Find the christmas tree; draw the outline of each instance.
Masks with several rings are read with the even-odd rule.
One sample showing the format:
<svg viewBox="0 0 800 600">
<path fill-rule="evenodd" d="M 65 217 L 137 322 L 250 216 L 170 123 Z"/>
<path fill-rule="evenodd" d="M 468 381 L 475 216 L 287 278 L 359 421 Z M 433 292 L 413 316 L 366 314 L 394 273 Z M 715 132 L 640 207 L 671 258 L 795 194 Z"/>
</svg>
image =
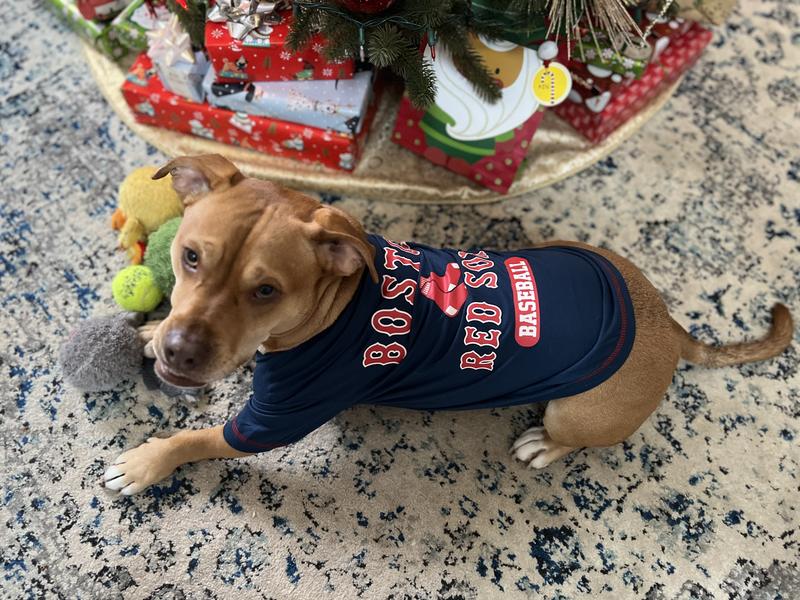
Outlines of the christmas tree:
<svg viewBox="0 0 800 600">
<path fill-rule="evenodd" d="M 410 99 L 417 107 L 427 107 L 433 102 L 436 93 L 434 69 L 424 57 L 426 46 L 434 60 L 437 44 L 446 48 L 454 63 L 483 99 L 492 103 L 500 99 L 500 89 L 492 73 L 488 72 L 474 44 L 477 36 L 525 45 L 550 40 L 565 40 L 568 53 L 573 41 L 581 48 L 583 34 L 587 33 L 594 44 L 603 39 L 618 53 L 623 46 L 643 45 L 647 33 L 640 30 L 634 17 L 647 8 L 663 14 L 674 7 L 674 0 L 440 0 L 284 0 L 277 5 L 292 6 L 294 14 L 292 30 L 287 41 L 289 49 L 297 51 L 309 44 L 316 33 L 321 33 L 326 42 L 324 54 L 330 61 L 357 57 L 378 67 L 388 69 L 403 79 Z M 208 5 L 207 0 L 167 0 L 171 10 L 177 13 L 195 46 L 201 47 L 203 42 L 203 26 Z M 260 0 L 227 0 L 231 4 L 253 12 Z"/>
</svg>

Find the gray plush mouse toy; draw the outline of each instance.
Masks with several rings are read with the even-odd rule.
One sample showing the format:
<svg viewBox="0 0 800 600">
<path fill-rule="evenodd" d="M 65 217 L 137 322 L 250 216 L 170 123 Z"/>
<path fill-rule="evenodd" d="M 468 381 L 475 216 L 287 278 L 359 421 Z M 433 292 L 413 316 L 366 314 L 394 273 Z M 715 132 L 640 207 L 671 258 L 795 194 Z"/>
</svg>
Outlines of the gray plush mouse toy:
<svg viewBox="0 0 800 600">
<path fill-rule="evenodd" d="M 92 318 L 78 324 L 62 347 L 59 359 L 60 367 L 66 382 L 83 392 L 97 392 L 117 389 L 125 382 L 141 376 L 148 389 L 160 389 L 165 395 L 195 402 L 202 394 L 203 388 L 191 389 L 176 388 L 158 379 L 154 372 L 152 356 L 148 357 L 144 341 L 140 337 L 137 327 L 143 321 L 144 313 L 120 313 L 115 315 Z"/>
<path fill-rule="evenodd" d="M 65 381 L 82 391 L 91 392 L 106 391 L 114 389 L 127 380 L 131 380 L 141 372 L 143 358 L 144 342 L 138 334 L 136 327 L 143 316 L 135 313 L 121 313 L 116 315 L 92 318 L 79 323 L 62 346 L 59 361 Z"/>
</svg>

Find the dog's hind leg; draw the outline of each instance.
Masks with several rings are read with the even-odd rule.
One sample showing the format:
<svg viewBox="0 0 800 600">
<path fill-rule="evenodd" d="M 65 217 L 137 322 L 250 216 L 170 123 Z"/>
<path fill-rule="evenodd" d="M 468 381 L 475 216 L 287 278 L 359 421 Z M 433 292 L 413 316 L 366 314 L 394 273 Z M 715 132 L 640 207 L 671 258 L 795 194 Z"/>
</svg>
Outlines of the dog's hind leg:
<svg viewBox="0 0 800 600">
<path fill-rule="evenodd" d="M 637 430 L 659 404 L 670 384 L 681 353 L 681 343 L 665 305 L 657 291 L 637 268 L 628 261 L 608 251 L 595 249 L 616 265 L 625 280 L 633 303 L 636 330 L 634 344 L 626 361 L 612 376 L 596 387 L 580 394 L 550 401 L 545 411 L 543 427 L 530 429 L 521 435 L 512 448 L 512 453 L 519 459 L 536 468 L 542 468 L 577 448 L 611 446 L 624 440 Z"/>
</svg>

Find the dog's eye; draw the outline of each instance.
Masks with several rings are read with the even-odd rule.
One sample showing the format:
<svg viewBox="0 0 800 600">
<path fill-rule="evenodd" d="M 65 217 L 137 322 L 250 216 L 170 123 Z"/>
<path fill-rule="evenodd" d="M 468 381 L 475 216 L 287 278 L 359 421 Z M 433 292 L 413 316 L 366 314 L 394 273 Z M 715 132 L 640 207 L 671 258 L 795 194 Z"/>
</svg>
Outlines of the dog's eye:
<svg viewBox="0 0 800 600">
<path fill-rule="evenodd" d="M 185 248 L 183 254 L 183 259 L 185 264 L 189 267 L 193 269 L 197 267 L 199 261 L 199 257 L 197 253 L 193 250 L 189 248 Z"/>
<path fill-rule="evenodd" d="M 270 297 L 274 292 L 274 287 L 265 284 L 258 287 L 254 293 L 254 296 L 259 299 L 264 299 Z"/>
</svg>

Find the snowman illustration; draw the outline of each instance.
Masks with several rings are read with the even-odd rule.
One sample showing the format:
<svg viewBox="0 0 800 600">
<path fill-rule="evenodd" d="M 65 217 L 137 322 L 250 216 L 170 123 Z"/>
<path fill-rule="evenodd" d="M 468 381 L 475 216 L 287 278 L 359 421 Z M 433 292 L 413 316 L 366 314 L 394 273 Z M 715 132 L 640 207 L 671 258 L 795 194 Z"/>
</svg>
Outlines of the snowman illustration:
<svg viewBox="0 0 800 600">
<path fill-rule="evenodd" d="M 155 109 L 149 101 L 146 100 L 134 106 L 136 112 L 145 115 L 152 117 L 155 117 Z"/>
<path fill-rule="evenodd" d="M 251 134 L 255 124 L 246 113 L 242 112 L 236 112 L 233 116 L 229 121 L 230 124 L 240 130 L 246 133 Z"/>
<path fill-rule="evenodd" d="M 188 122 L 191 128 L 192 134 L 198 136 L 210 139 L 213 139 L 213 132 L 208 128 L 203 125 L 198 119 L 193 119 Z"/>
<path fill-rule="evenodd" d="M 285 148 L 299 151 L 303 151 L 304 147 L 304 142 L 301 136 L 295 136 L 282 142 L 282 146 Z"/>
<path fill-rule="evenodd" d="M 348 152 L 349 153 L 344 153 L 340 154 L 339 159 L 339 166 L 343 169 L 350 170 L 354 168 L 354 164 L 355 158 L 353 154 Z"/>
</svg>

